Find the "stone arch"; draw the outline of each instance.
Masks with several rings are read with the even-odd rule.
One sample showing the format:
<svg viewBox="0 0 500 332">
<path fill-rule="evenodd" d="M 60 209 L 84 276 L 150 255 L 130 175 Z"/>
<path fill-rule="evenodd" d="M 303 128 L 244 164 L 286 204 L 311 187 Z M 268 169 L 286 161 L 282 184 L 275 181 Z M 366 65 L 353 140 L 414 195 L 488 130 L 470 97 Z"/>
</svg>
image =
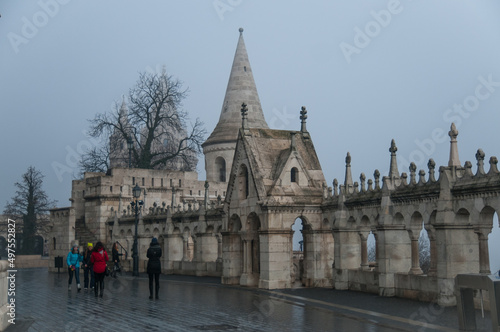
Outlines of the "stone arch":
<svg viewBox="0 0 500 332">
<path fill-rule="evenodd" d="M 233 214 L 229 220 L 228 229 L 229 232 L 238 232 L 240 231 L 242 227 L 241 220 L 239 216 L 235 214 Z"/>
<path fill-rule="evenodd" d="M 215 159 L 215 170 L 216 174 L 215 178 L 218 179 L 219 182 L 226 182 L 226 176 L 227 172 L 226 167 L 226 161 L 223 157 L 219 156 Z"/>
<path fill-rule="evenodd" d="M 424 221 L 424 227 L 426 231 L 429 238 L 430 254 L 430 260 L 429 264 L 430 264 L 427 274 L 432 276 L 436 275 L 437 271 L 437 251 L 436 236 L 434 226 L 436 222 L 437 210 L 433 210 L 429 217 L 427 222 Z"/>
<path fill-rule="evenodd" d="M 205 233 L 209 234 L 213 234 L 214 233 L 214 229 L 213 225 L 208 225 L 206 229 Z"/>
<path fill-rule="evenodd" d="M 127 236 L 133 236 L 132 230 L 130 228 L 127 232 Z"/>
<path fill-rule="evenodd" d="M 156 226 L 153 231 L 153 237 L 156 237 L 158 240 L 160 233 L 160 232 L 158 228 Z"/>
<path fill-rule="evenodd" d="M 396 225 L 405 225 L 405 220 L 403 215 L 399 212 L 396 212 L 393 218 L 393 223 Z"/>
<path fill-rule="evenodd" d="M 488 252 L 496 253 L 500 252 L 500 229 L 499 222 L 498 213 L 495 212 L 492 217 L 492 227 L 491 232 L 488 237 Z M 500 256 L 496 255 L 490 255 L 489 265 L 491 273 L 496 274 L 500 269 Z"/>
<path fill-rule="evenodd" d="M 369 216 L 363 215 L 360 220 L 360 223 L 358 227 L 358 231 L 360 238 L 361 261 L 361 269 L 365 270 L 369 270 L 368 255 L 368 245 L 367 243 L 369 235 L 371 231 L 370 222 Z"/>
<path fill-rule="evenodd" d="M 119 234 L 122 239 L 125 235 L 125 231 L 123 229 L 119 231 L 121 232 Z"/>
<path fill-rule="evenodd" d="M 475 226 L 475 231 L 478 236 L 479 244 L 479 253 L 480 273 L 491 273 L 490 260 L 490 254 L 489 256 L 490 248 L 490 243 L 488 240 L 493 229 L 493 221 L 496 211 L 490 206 L 486 206 L 480 211 L 479 215 L 478 222 Z"/>
<path fill-rule="evenodd" d="M 455 217 L 456 224 L 457 223 L 462 224 L 469 224 L 470 220 L 470 212 L 465 208 L 461 208 L 456 212 Z"/>
<path fill-rule="evenodd" d="M 183 238 L 183 261 L 192 261 L 194 255 L 193 251 L 194 247 L 194 243 L 191 232 L 190 228 L 186 225 L 183 230 L 182 236 Z"/>
</svg>

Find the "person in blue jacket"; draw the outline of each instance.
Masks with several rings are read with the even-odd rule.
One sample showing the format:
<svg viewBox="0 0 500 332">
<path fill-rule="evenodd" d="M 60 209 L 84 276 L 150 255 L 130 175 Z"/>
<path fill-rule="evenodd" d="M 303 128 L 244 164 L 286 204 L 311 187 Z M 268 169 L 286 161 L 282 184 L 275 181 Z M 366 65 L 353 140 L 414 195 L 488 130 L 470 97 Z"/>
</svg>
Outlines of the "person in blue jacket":
<svg viewBox="0 0 500 332">
<path fill-rule="evenodd" d="M 73 277 L 73 272 L 75 275 L 76 282 L 77 284 L 78 292 L 82 291 L 81 290 L 79 274 L 80 270 L 80 264 L 83 260 L 83 256 L 81 254 L 80 256 L 78 245 L 73 245 L 72 250 L 68 253 L 67 258 L 67 262 L 69 277 L 68 286 L 68 290 L 71 291 L 71 285 Z"/>
</svg>

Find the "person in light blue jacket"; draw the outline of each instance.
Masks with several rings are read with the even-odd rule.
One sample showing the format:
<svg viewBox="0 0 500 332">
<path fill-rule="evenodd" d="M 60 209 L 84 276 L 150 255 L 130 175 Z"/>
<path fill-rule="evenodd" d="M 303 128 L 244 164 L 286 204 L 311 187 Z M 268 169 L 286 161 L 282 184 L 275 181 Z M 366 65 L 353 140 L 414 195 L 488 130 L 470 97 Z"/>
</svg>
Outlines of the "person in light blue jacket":
<svg viewBox="0 0 500 332">
<path fill-rule="evenodd" d="M 69 277 L 68 286 L 68 290 L 71 291 L 71 285 L 73 277 L 73 272 L 75 275 L 75 277 L 77 285 L 78 292 L 82 291 L 81 290 L 79 274 L 80 270 L 80 263 L 83 262 L 83 257 L 84 256 L 80 255 L 78 245 L 73 245 L 72 250 L 68 253 L 67 258 L 67 262 Z"/>
</svg>

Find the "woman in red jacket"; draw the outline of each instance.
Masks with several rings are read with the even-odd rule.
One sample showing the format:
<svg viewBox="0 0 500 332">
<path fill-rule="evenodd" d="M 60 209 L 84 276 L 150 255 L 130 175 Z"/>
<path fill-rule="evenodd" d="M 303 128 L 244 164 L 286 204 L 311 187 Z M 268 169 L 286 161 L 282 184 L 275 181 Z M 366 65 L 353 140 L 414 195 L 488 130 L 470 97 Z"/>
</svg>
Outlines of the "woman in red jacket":
<svg viewBox="0 0 500 332">
<path fill-rule="evenodd" d="M 106 263 L 108 260 L 108 255 L 104 248 L 102 242 L 97 242 L 93 250 L 91 257 L 91 262 L 93 265 L 93 269 L 95 277 L 95 288 L 94 286 L 95 297 L 99 296 L 98 295 L 98 290 L 100 287 L 100 297 L 103 297 L 104 284 L 104 280 L 106 268 Z"/>
</svg>

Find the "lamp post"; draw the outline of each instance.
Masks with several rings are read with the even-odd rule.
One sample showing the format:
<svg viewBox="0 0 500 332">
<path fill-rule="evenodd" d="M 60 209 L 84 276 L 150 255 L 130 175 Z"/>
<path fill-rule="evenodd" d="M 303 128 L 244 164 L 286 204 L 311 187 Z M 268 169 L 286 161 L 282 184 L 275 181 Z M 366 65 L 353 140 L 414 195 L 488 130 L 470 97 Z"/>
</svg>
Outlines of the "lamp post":
<svg viewBox="0 0 500 332">
<path fill-rule="evenodd" d="M 136 184 L 132 191 L 133 191 L 133 196 L 134 200 L 131 203 L 132 208 L 134 209 L 135 215 L 135 230 L 133 246 L 133 276 L 139 276 L 138 267 L 139 267 L 138 250 L 137 230 L 138 226 L 138 215 L 140 207 L 143 205 L 143 201 L 137 199 L 140 197 L 141 192 L 141 188 Z"/>
<path fill-rule="evenodd" d="M 130 136 L 127 140 L 127 145 L 129 152 L 129 160 L 128 167 L 131 168 L 131 154 L 133 146 L 133 142 L 131 137 Z"/>
</svg>

